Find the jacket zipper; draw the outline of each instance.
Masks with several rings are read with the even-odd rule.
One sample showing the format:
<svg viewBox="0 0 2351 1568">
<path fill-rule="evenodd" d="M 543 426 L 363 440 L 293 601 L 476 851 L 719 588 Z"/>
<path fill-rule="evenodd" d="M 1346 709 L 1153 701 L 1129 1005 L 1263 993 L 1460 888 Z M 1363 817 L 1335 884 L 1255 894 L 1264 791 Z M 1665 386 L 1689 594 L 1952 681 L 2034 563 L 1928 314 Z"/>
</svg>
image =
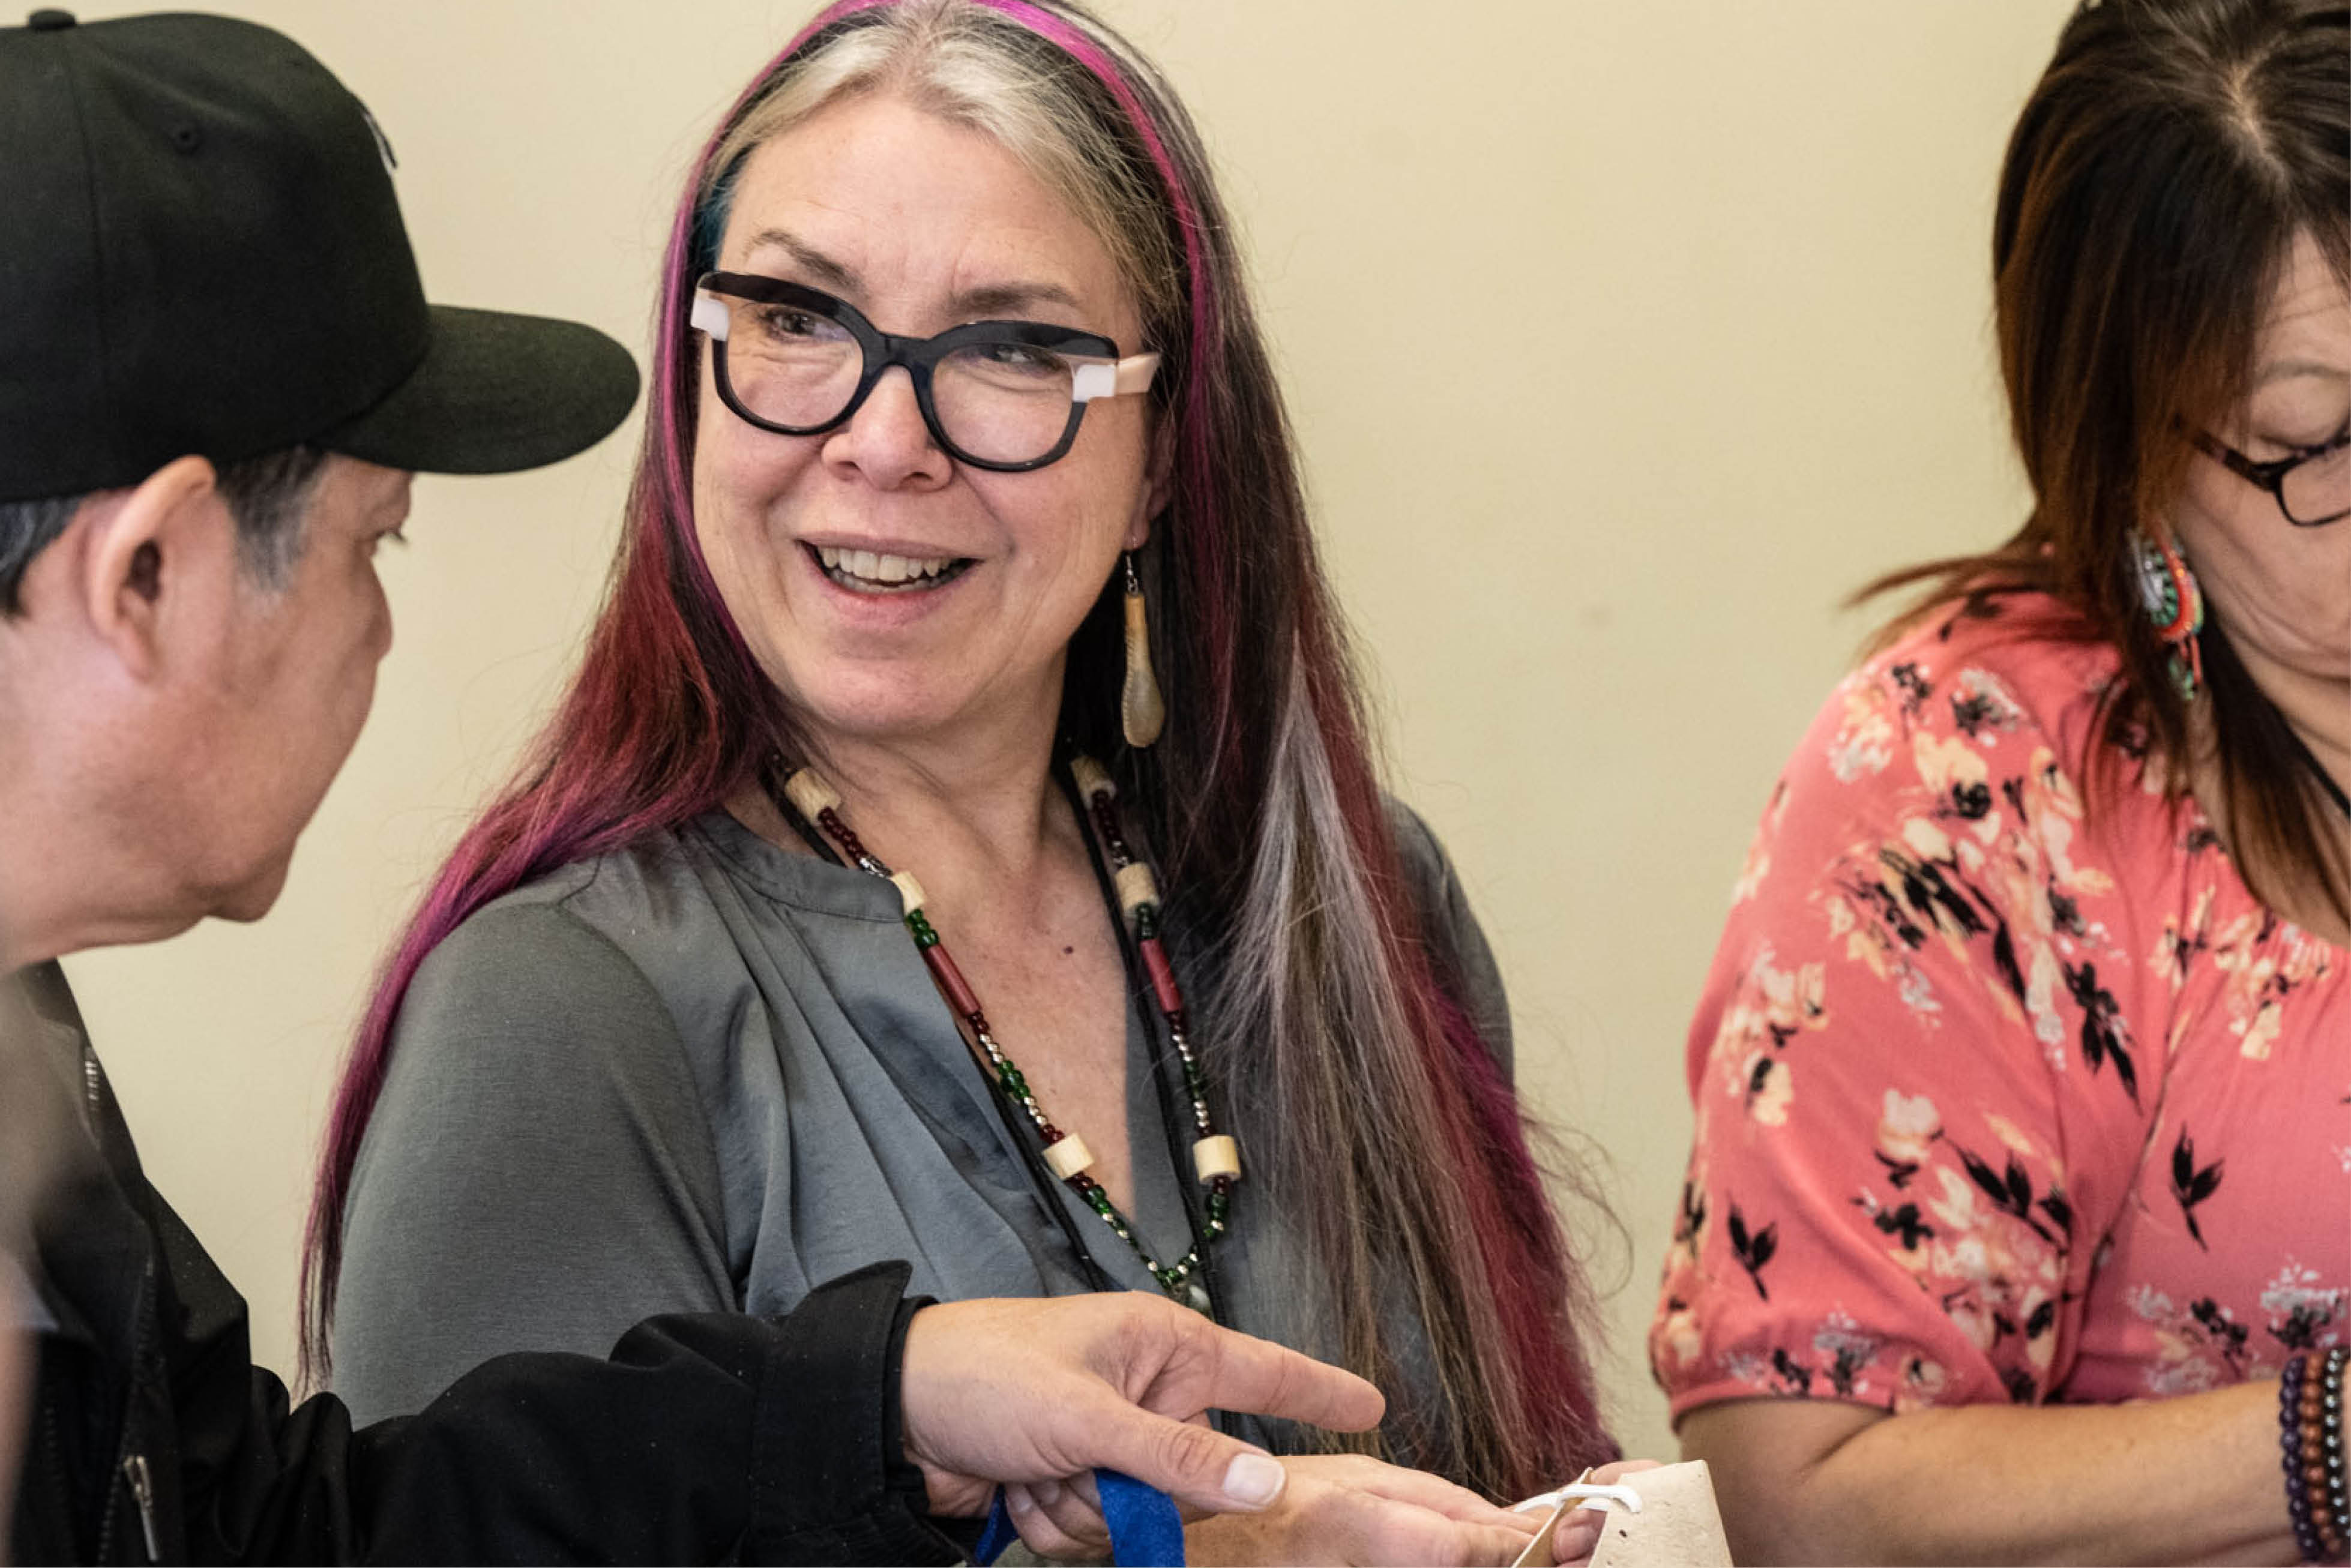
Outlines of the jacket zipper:
<svg viewBox="0 0 2351 1568">
<path fill-rule="evenodd" d="M 162 1557 L 154 1512 L 154 1497 L 148 1460 L 144 1455 L 135 1452 L 126 1456 L 122 1463 L 122 1470 L 138 1505 L 148 1562 L 159 1563 Z"/>
<path fill-rule="evenodd" d="M 99 1136 L 102 1101 L 99 1067 L 94 1053 L 85 1042 L 82 1057 L 85 1099 L 84 1112 L 86 1124 L 94 1139 Z"/>
<path fill-rule="evenodd" d="M 138 1506 L 147 1562 L 161 1562 L 160 1538 L 155 1517 L 152 1476 L 147 1457 L 129 1448 L 130 1434 L 126 1429 L 124 1451 L 119 1468 Z M 155 1311 L 155 1259 L 152 1250 L 143 1266 L 131 1365 L 134 1388 L 145 1359 L 149 1328 Z M 94 1137 L 99 1134 L 104 1100 L 101 1071 L 96 1055 L 85 1036 L 81 1051 L 87 1115 Z M 116 1512 L 110 1502 L 101 1511 L 98 1560 L 109 1561 Z"/>
</svg>

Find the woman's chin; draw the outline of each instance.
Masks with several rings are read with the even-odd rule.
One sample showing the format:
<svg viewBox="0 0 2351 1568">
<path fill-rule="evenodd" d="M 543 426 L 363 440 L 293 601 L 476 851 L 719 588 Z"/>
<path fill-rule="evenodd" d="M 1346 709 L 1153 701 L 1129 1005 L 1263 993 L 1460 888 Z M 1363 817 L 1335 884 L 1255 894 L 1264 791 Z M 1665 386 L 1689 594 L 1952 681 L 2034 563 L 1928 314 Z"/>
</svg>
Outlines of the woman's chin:
<svg viewBox="0 0 2351 1568">
<path fill-rule="evenodd" d="M 859 745 L 915 744 L 967 727 L 977 706 L 967 692 L 946 693 L 922 682 L 852 682 L 799 688 L 793 694 L 794 710 L 819 747 L 840 740 Z"/>
</svg>

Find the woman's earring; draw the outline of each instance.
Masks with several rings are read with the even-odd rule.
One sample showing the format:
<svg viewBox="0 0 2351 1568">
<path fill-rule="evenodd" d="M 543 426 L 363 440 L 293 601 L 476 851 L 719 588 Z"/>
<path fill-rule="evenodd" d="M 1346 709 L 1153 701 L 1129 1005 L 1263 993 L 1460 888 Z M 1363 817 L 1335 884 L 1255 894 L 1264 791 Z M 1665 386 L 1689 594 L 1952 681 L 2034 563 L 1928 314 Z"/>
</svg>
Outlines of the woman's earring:
<svg viewBox="0 0 2351 1568">
<path fill-rule="evenodd" d="M 1164 726 L 1165 711 L 1162 694 L 1151 663 L 1145 602 L 1131 551 L 1124 554 L 1124 628 L 1125 668 L 1122 699 L 1122 720 L 1124 737 L 1130 747 L 1147 747 L 1157 740 Z"/>
<path fill-rule="evenodd" d="M 2168 539 L 2155 539 L 2142 534 L 2136 542 L 2137 579 L 2141 602 L 2157 635 L 2168 652 L 2168 666 L 2175 687 L 2184 702 L 2194 702 L 2203 685 L 2199 637 L 2204 622 L 2204 604 L 2196 577 Z"/>
</svg>

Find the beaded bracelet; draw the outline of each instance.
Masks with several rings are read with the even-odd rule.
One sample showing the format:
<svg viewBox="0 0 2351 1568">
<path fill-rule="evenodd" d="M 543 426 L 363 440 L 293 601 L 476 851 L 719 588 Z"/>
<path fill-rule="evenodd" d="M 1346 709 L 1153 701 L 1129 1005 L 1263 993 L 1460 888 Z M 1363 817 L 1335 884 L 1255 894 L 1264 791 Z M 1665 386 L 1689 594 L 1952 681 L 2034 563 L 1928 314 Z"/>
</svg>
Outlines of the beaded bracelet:
<svg viewBox="0 0 2351 1568">
<path fill-rule="evenodd" d="M 2343 1426 L 2344 1386 L 2346 1364 L 2351 1362 L 2351 1351 L 2339 1346 L 2327 1351 L 2316 1399 L 2306 1385 L 2304 1394 L 2306 1466 L 2314 1456 L 2321 1477 L 2313 1486 L 2314 1514 L 2317 1515 L 2323 1499 L 2325 1516 L 2318 1520 L 2327 1550 L 2337 1562 L 2351 1554 L 2351 1497 L 2347 1495 Z"/>
<path fill-rule="evenodd" d="M 2341 1562 L 2351 1548 L 2351 1495 L 2347 1495 L 2343 1429 L 2344 1378 L 2351 1351 L 2338 1346 L 2326 1352 L 2302 1351 L 2289 1359 L 2281 1375 L 2279 1413 L 2281 1447 L 2288 1511 L 2299 1552 L 2305 1562 Z"/>
</svg>

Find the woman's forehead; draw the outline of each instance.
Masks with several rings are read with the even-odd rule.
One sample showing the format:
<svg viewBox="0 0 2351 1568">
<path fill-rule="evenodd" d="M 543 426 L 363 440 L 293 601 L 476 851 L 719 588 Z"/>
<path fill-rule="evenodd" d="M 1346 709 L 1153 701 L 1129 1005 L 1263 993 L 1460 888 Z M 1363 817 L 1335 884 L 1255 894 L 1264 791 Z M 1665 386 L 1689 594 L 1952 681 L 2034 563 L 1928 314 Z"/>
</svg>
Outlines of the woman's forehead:
<svg viewBox="0 0 2351 1568">
<path fill-rule="evenodd" d="M 831 104 L 753 151 L 737 183 L 721 251 L 727 267 L 791 275 L 863 306 L 893 302 L 935 309 L 953 304 L 987 307 L 986 315 L 1029 304 L 1080 312 L 1103 321 L 1133 319 L 1134 308 L 1108 248 L 1073 210 L 993 138 L 892 97 L 874 95 Z"/>
<path fill-rule="evenodd" d="M 2265 382 L 2313 364 L 2351 377 L 2351 293 L 2314 236 L 2306 233 L 2298 235 L 2281 272 L 2260 335 L 2256 377 Z"/>
</svg>

